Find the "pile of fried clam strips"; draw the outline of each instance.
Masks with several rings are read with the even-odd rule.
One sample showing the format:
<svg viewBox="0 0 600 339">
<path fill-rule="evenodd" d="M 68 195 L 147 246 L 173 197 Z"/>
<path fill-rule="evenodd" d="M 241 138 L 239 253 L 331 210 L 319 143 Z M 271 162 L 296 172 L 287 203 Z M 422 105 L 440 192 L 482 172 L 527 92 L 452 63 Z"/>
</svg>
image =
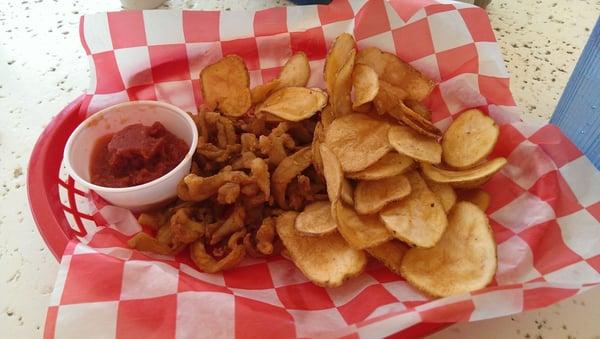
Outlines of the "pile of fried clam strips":
<svg viewBox="0 0 600 339">
<path fill-rule="evenodd" d="M 395 55 L 371 47 L 358 50 L 352 36 L 344 33 L 337 37 L 328 53 L 323 73 L 326 90 L 306 87 L 311 72 L 305 53 L 297 53 L 288 60 L 277 78 L 252 89 L 244 60 L 232 54 L 203 69 L 200 75 L 204 103 L 198 115 L 193 115 L 200 137 L 191 172 L 179 185 L 177 202 L 165 209 L 139 215 L 139 222 L 155 231 L 154 237 L 142 232 L 132 238 L 128 244 L 135 249 L 166 255 L 176 255 L 187 249 L 196 266 L 206 272 L 213 273 L 232 268 L 246 257 L 281 255 L 290 260 L 316 285 L 333 288 L 362 273 L 370 256 L 380 261 L 392 271 L 402 276 L 412 285 L 430 296 L 441 297 L 483 288 L 493 279 L 497 267 L 496 246 L 485 212 L 491 198 L 480 186 L 505 165 L 505 158 L 487 159 L 497 141 L 499 129 L 492 119 L 474 108 L 458 115 L 444 134 L 432 124 L 429 110 L 422 104 L 434 87 L 434 83 Z"/>
</svg>

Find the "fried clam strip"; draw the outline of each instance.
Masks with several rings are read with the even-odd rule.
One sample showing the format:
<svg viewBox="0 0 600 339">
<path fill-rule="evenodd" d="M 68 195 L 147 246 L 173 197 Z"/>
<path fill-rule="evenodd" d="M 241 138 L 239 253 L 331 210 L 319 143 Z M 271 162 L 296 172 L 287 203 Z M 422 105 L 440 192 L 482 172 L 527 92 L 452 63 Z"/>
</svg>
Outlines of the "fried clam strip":
<svg viewBox="0 0 600 339">
<path fill-rule="evenodd" d="M 152 229 L 157 230 L 169 220 L 168 214 L 163 211 L 147 213 L 141 213 L 138 219 L 138 223 L 152 228 Z"/>
<path fill-rule="evenodd" d="M 239 204 L 234 206 L 232 211 L 223 223 L 212 235 L 210 239 L 210 244 L 214 245 L 218 243 L 226 237 L 238 231 L 243 229 L 245 224 L 245 209 Z"/>
<path fill-rule="evenodd" d="M 193 242 L 205 234 L 205 224 L 197 221 L 193 219 L 192 215 L 195 211 L 191 208 L 180 208 L 173 215 L 170 220 L 170 224 L 173 241 L 180 244 L 188 244 Z"/>
<path fill-rule="evenodd" d="M 264 159 L 259 158 L 255 158 L 250 162 L 249 166 L 251 173 L 251 178 L 255 183 L 256 185 L 264 195 L 264 201 L 268 201 L 270 197 L 270 175 L 269 171 L 268 166 Z"/>
<path fill-rule="evenodd" d="M 241 183 L 248 182 L 249 178 L 247 174 L 241 171 L 233 171 L 226 166 L 222 171 L 212 176 L 204 177 L 193 174 L 188 174 L 178 186 L 178 196 L 181 200 L 188 201 L 193 201 L 200 202 L 205 200 L 218 193 L 220 188 L 227 183 Z"/>
<path fill-rule="evenodd" d="M 155 238 L 143 232 L 141 232 L 132 237 L 128 242 L 128 246 L 136 249 L 140 251 L 150 252 L 165 255 L 171 255 L 174 251 L 167 245 L 160 242 Z"/>
<path fill-rule="evenodd" d="M 274 198 L 280 208 L 285 209 L 289 208 L 288 202 L 286 200 L 286 190 L 289 183 L 311 165 L 312 161 L 312 153 L 310 147 L 304 147 L 281 161 L 273 173 L 271 178 L 272 192 Z"/>
<path fill-rule="evenodd" d="M 287 157 L 287 150 L 294 149 L 296 145 L 294 140 L 287 132 L 290 127 L 290 123 L 283 122 L 273 129 L 268 136 L 262 135 L 259 137 L 258 144 L 259 149 L 262 154 L 267 156 L 269 164 L 276 167 L 283 159 Z"/>
<path fill-rule="evenodd" d="M 232 268 L 242 261 L 246 253 L 245 247 L 243 244 L 243 239 L 246 233 L 245 228 L 231 235 L 227 243 L 227 248 L 230 252 L 222 258 L 217 260 L 207 252 L 204 244 L 201 240 L 194 242 L 191 246 L 191 250 L 190 252 L 192 261 L 201 269 L 205 272 L 210 273 L 214 273 Z"/>
<path fill-rule="evenodd" d="M 186 244 L 176 237 L 172 226 L 174 222 L 184 222 L 184 217 L 181 213 L 186 213 L 185 217 L 189 223 L 194 221 L 187 215 L 193 213 L 190 202 L 184 202 L 178 204 L 171 208 L 160 212 L 148 213 L 142 213 L 138 218 L 138 223 L 152 228 L 158 231 L 155 238 L 143 232 L 138 233 L 128 241 L 128 245 L 132 248 L 142 251 L 150 252 L 165 255 L 173 255 L 179 252 L 184 248 Z M 183 227 L 194 229 L 202 233 L 202 226 L 194 224 L 187 223 Z M 180 216 L 174 217 L 181 209 Z"/>
<path fill-rule="evenodd" d="M 217 198 L 217 202 L 224 205 L 227 204 L 231 204 L 235 202 L 238 198 L 240 194 L 241 188 L 239 183 L 230 182 L 226 183 L 218 189 Z"/>
<path fill-rule="evenodd" d="M 317 194 L 321 187 L 311 185 L 311 179 L 307 176 L 303 175 L 299 175 L 291 181 L 288 185 L 286 192 L 290 208 L 296 210 L 302 210 L 306 204 L 316 200 L 319 196 Z"/>
<path fill-rule="evenodd" d="M 246 234 L 244 238 L 244 245 L 246 248 L 246 252 L 252 257 L 262 257 L 273 254 L 274 250 L 275 232 L 275 217 L 266 217 L 256 231 L 254 235 L 250 233 Z"/>
<path fill-rule="evenodd" d="M 200 138 L 197 150 L 197 154 L 203 157 L 207 160 L 222 163 L 227 161 L 239 154 L 241 150 L 241 146 L 237 142 L 237 137 L 233 121 L 225 117 L 218 113 L 212 112 L 200 112 L 194 119 L 200 133 Z"/>
</svg>

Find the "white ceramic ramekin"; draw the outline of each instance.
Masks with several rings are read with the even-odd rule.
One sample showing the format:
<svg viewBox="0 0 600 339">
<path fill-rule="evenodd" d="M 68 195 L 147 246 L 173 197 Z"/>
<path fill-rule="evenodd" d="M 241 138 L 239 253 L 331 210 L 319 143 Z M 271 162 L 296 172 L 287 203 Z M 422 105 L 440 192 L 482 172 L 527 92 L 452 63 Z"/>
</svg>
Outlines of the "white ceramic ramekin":
<svg viewBox="0 0 600 339">
<path fill-rule="evenodd" d="M 119 104 L 109 107 L 93 115 L 80 124 L 70 136 L 64 150 L 64 162 L 71 176 L 81 185 L 94 191 L 113 205 L 124 207 L 136 212 L 143 211 L 170 200 L 176 196 L 176 188 L 181 179 L 189 173 L 192 161 L 198 142 L 198 133 L 194 122 L 188 114 L 179 108 L 170 104 L 156 101 L 134 101 Z M 110 133 L 114 133 L 129 125 L 139 123 L 149 127 L 155 122 L 161 122 L 166 129 L 187 143 L 190 147 L 182 162 L 166 174 L 154 180 L 144 184 L 130 187 L 118 188 L 103 187 L 91 183 L 89 169 L 92 151 L 98 139 Z"/>
</svg>

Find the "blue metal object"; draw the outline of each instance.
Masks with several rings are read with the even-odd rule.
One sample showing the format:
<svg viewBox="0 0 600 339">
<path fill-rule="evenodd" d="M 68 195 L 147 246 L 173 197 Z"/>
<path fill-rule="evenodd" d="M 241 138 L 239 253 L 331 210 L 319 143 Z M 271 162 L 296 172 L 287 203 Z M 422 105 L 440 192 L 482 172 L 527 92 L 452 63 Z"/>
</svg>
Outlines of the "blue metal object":
<svg viewBox="0 0 600 339">
<path fill-rule="evenodd" d="M 568 82 L 555 111 L 550 121 L 558 126 L 586 155 L 599 170 L 600 168 L 600 19 L 598 19 L 587 43 Z"/>
</svg>

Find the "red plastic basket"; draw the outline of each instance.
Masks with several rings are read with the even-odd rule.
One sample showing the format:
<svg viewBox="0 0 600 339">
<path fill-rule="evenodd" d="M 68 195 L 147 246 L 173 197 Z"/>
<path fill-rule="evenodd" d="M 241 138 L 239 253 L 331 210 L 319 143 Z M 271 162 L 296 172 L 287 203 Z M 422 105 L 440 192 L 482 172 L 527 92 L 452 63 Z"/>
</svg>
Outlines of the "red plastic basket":
<svg viewBox="0 0 600 339">
<path fill-rule="evenodd" d="M 67 206 L 62 203 L 59 194 L 59 185 L 66 188 L 69 196 L 76 194 L 72 179 L 64 181 L 59 178 L 59 173 L 62 160 L 64 147 L 71 132 L 83 121 L 78 112 L 85 96 L 82 95 L 69 104 L 56 116 L 52 120 L 37 140 L 31 155 L 28 168 L 27 189 L 30 207 L 34 220 L 43 239 L 54 256 L 59 261 L 68 242 L 85 232 L 84 228 L 73 225 L 66 219 L 65 212 L 74 214 L 73 206 Z"/>
<path fill-rule="evenodd" d="M 37 228 L 48 247 L 57 260 L 61 258 L 68 243 L 79 236 L 85 236 L 86 232 L 82 219 L 95 222 L 93 217 L 80 212 L 77 208 L 75 196 L 85 194 L 75 188 L 73 179 L 69 177 L 64 180 L 59 177 L 64 147 L 70 134 L 83 120 L 79 113 L 79 109 L 85 96 L 80 96 L 63 109 L 51 122 L 42 133 L 37 141 L 30 158 L 27 182 L 27 189 L 30 206 Z M 419 338 L 440 330 L 452 324 L 450 323 L 420 323 L 394 335 L 393 338 Z M 62 204 L 59 191 L 61 186 L 66 189 L 68 204 Z M 71 214 L 73 218 L 67 218 L 65 214 Z"/>
</svg>

